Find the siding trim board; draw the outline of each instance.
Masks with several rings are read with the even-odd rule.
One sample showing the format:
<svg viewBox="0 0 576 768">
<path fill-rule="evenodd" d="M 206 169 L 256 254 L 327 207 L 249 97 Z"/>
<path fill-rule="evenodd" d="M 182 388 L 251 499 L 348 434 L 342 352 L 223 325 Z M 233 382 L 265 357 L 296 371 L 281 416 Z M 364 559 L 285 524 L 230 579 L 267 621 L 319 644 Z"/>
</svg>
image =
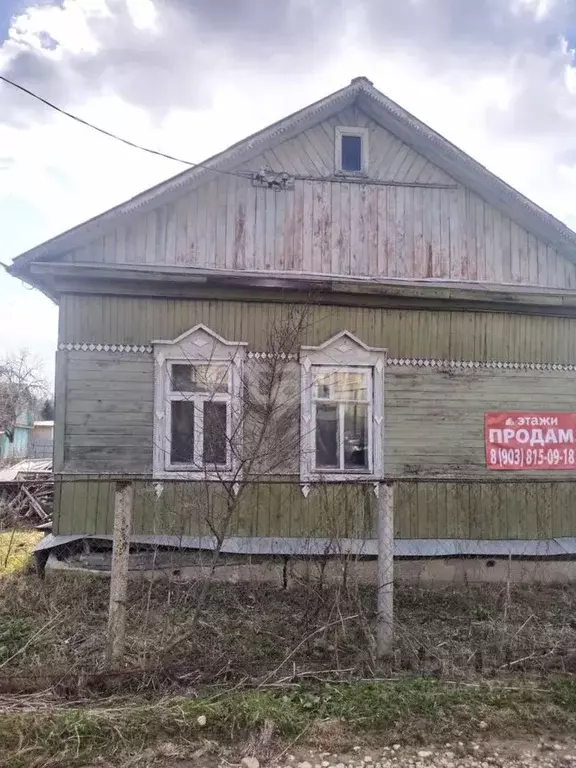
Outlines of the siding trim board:
<svg viewBox="0 0 576 768">
<path fill-rule="evenodd" d="M 384 361 L 384 365 L 388 367 L 423 367 L 438 368 L 503 369 L 549 371 L 576 371 L 576 365 L 559 363 L 543 363 L 512 361 L 504 361 L 450 360 L 430 358 L 389 358 Z M 109 352 L 129 352 L 150 354 L 154 351 L 150 345 L 122 345 L 102 343 L 68 343 L 58 343 L 58 351 Z M 246 354 L 249 359 L 262 360 L 273 359 L 272 353 L 261 351 L 250 351 Z M 298 355 L 294 354 L 281 355 L 282 359 L 294 361 L 298 361 Z"/>
<path fill-rule="evenodd" d="M 394 558 L 445 557 L 524 557 L 553 558 L 564 557 L 576 554 L 576 537 L 560 537 L 549 539 L 468 540 L 464 539 L 394 539 Z M 293 556 L 314 556 L 325 557 L 329 554 L 373 558 L 378 554 L 378 539 L 339 539 L 336 543 L 332 538 L 249 537 L 233 536 L 225 539 L 221 546 L 221 552 L 227 554 Z M 196 537 L 190 536 L 137 535 L 131 536 L 131 543 L 209 551 L 215 548 L 216 540 L 209 536 Z M 91 540 L 96 541 L 106 540 L 110 541 L 114 538 L 109 534 L 69 535 L 59 535 L 49 534 L 34 548 L 34 552 L 45 551 L 68 545 L 75 541 Z"/>
<path fill-rule="evenodd" d="M 426 257 L 418 255 L 419 271 L 425 266 L 426 274 L 417 274 L 415 267 L 399 272 L 397 261 L 409 258 L 414 266 L 414 257 L 410 248 L 404 250 L 404 241 L 399 242 L 395 257 L 389 252 L 387 269 L 377 267 L 378 255 L 389 238 L 403 232 L 415 222 L 390 221 L 387 226 L 388 235 L 383 234 L 383 242 L 372 249 L 374 262 L 366 274 L 350 269 L 349 259 L 351 243 L 346 244 L 347 255 L 337 254 L 334 262 L 325 261 L 326 271 L 314 271 L 308 259 L 305 269 L 277 269 L 266 263 L 261 270 L 245 268 L 237 262 L 231 270 L 215 264 L 206 267 L 200 263 L 182 265 L 166 264 L 87 263 L 82 261 L 55 263 L 34 262 L 30 266 L 30 274 L 57 293 L 76 292 L 114 294 L 147 292 L 151 295 L 178 295 L 183 292 L 240 291 L 275 293 L 290 291 L 306 295 L 313 290 L 318 294 L 325 293 L 323 300 L 336 301 L 338 294 L 364 294 L 384 299 L 406 299 L 456 301 L 475 303 L 497 303 L 533 307 L 562 306 L 573 307 L 576 302 L 576 291 L 562 275 L 532 283 L 516 274 L 514 282 L 507 279 L 498 282 L 483 274 L 484 266 L 480 270 L 467 268 L 458 276 L 450 266 L 447 274 L 434 274 L 434 248 L 429 244 Z M 408 239 L 418 239 L 422 248 L 424 235 L 413 230 Z M 363 229 L 361 241 L 354 244 L 363 250 L 367 232 Z M 380 216 L 380 211 L 370 211 L 364 206 L 363 215 Z M 336 236 L 341 222 L 335 223 L 331 236 Z M 310 236 L 311 228 L 294 234 Z M 303 252 L 310 252 L 310 244 L 304 243 Z M 240 222 L 243 232 L 246 224 L 244 217 Z M 462 258 L 466 257 L 466 249 L 462 247 Z M 306 214 L 312 216 L 313 210 L 307 209 Z M 576 274 L 576 267 L 568 265 Z"/>
</svg>

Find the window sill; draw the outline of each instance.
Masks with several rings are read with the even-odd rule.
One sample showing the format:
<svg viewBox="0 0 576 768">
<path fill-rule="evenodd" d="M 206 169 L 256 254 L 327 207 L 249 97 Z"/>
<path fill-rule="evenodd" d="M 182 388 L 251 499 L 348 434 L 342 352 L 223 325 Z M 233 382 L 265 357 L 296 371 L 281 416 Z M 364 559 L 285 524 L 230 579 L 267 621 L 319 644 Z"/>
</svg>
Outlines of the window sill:
<svg viewBox="0 0 576 768">
<path fill-rule="evenodd" d="M 365 472 L 350 472 L 346 473 L 336 472 L 316 472 L 305 476 L 301 475 L 300 482 L 308 484 L 313 483 L 321 484 L 338 482 L 355 483 L 369 483 L 380 482 L 381 478 L 371 473 Z"/>
<path fill-rule="evenodd" d="M 230 469 L 223 469 L 220 471 L 214 471 L 178 469 L 172 469 L 168 470 L 157 470 L 153 472 L 153 480 L 171 480 L 176 481 L 180 480 L 197 482 L 200 481 L 208 481 L 213 482 L 239 480 L 238 472 Z"/>
<path fill-rule="evenodd" d="M 368 179 L 368 173 L 365 171 L 346 171 L 339 169 L 341 170 L 336 170 L 335 175 L 340 178 L 350 178 L 357 179 L 359 178 Z"/>
</svg>

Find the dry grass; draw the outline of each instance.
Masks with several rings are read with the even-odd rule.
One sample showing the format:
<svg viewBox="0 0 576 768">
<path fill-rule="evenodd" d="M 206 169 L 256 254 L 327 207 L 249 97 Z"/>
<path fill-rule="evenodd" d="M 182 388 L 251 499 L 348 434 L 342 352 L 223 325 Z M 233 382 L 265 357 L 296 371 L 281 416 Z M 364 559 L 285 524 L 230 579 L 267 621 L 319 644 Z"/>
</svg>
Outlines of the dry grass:
<svg viewBox="0 0 576 768">
<path fill-rule="evenodd" d="M 373 655 L 374 590 L 369 588 L 326 586 L 316 582 L 290 591 L 264 584 L 213 584 L 198 625 L 189 632 L 200 584 L 137 581 L 130 584 L 126 665 L 111 671 L 104 661 L 109 581 L 94 576 L 50 573 L 44 581 L 22 569 L 0 578 L 0 768 L 82 767 L 99 757 L 114 761 L 111 765 L 152 765 L 165 744 L 174 742 L 189 755 L 202 743 L 240 739 L 251 745 L 273 732 L 272 744 L 301 737 L 332 748 L 356 739 L 358 732 L 377 732 L 380 739 L 405 742 L 464 739 L 481 732 L 502 737 L 553 731 L 566 732 L 576 729 L 576 687 L 571 674 L 576 667 L 576 589 L 564 586 L 470 586 L 423 588 L 400 585 L 396 591 L 396 648 L 385 669 L 375 665 Z M 187 637 L 167 657 L 164 651 L 181 634 Z M 207 726 L 199 727 L 197 716 L 206 715 Z"/>
<path fill-rule="evenodd" d="M 370 678 L 383 672 L 373 658 L 374 590 L 307 586 L 294 591 L 263 584 L 253 585 L 214 584 L 199 623 L 189 632 L 199 585 L 143 581 L 130 583 L 126 663 L 121 671 L 109 672 L 104 663 L 109 583 L 103 578 L 52 573 L 42 582 L 33 574 L 19 573 L 0 579 L 0 692 L 31 692 L 51 688 L 64 697 L 107 695 L 122 691 L 194 692 L 207 685 L 291 684 L 303 680 Z M 396 637 L 394 654 L 386 668 L 386 674 L 423 674 L 455 680 L 547 672 L 572 673 L 576 670 L 576 590 L 566 586 L 512 587 L 510 591 L 496 586 L 462 586 L 447 588 L 398 587 L 396 594 Z M 186 637 L 166 655 L 165 650 L 181 635 Z"/>
<path fill-rule="evenodd" d="M 19 571 L 27 567 L 30 560 L 30 554 L 33 548 L 42 538 L 43 534 L 35 530 L 6 530 L 0 532 L 0 577 Z"/>
</svg>

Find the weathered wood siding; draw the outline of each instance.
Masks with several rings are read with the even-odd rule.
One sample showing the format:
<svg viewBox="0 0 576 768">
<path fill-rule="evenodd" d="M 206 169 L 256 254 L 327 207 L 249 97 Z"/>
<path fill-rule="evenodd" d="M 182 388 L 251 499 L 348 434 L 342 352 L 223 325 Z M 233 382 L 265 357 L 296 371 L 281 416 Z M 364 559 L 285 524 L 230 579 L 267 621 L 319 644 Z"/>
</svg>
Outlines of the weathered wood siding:
<svg viewBox="0 0 576 768">
<path fill-rule="evenodd" d="M 241 172 L 264 167 L 279 171 L 285 171 L 292 176 L 310 176 L 324 178 L 333 176 L 335 168 L 335 139 L 337 127 L 360 127 L 368 130 L 368 160 L 367 175 L 370 180 L 374 180 L 410 184 L 431 184 L 455 186 L 456 182 L 448 175 L 412 149 L 357 108 L 349 107 L 338 114 L 288 140 L 281 142 L 258 158 L 240 167 Z"/>
<path fill-rule="evenodd" d="M 402 539 L 545 539 L 576 535 L 576 484 L 568 482 L 543 483 L 416 482 L 404 481 L 396 484 L 395 537 Z M 297 483 L 260 483 L 249 488 L 238 515 L 234 519 L 230 535 L 243 536 L 332 538 L 345 537 L 372 538 L 376 536 L 375 498 L 370 487 L 343 485 L 315 488 L 305 499 Z M 195 535 L 210 536 L 206 520 L 206 487 L 187 483 L 164 483 L 160 496 L 155 483 L 143 480 L 135 482 L 134 534 Z M 55 500 L 55 534 L 111 534 L 113 529 L 114 482 L 106 479 L 65 477 L 56 479 Z M 217 515 L 220 508 L 217 488 L 211 488 L 212 514 Z"/>
<path fill-rule="evenodd" d="M 390 477 L 487 478 L 495 474 L 486 469 L 483 442 L 484 412 L 494 410 L 573 410 L 576 393 L 576 373 L 569 371 L 526 371 L 490 369 L 464 369 L 405 366 L 389 366 L 385 374 L 385 474 Z M 128 354 L 70 352 L 67 364 L 65 444 L 63 467 L 64 471 L 131 473 L 145 474 L 151 471 L 153 444 L 153 362 L 152 357 Z M 294 472 L 298 464 L 296 454 L 292 463 L 286 456 L 274 474 Z M 562 478 L 576 476 L 576 472 L 550 471 L 546 476 Z M 498 472 L 502 476 L 533 476 L 533 472 Z M 298 371 L 294 372 L 296 389 L 298 385 Z"/>
<path fill-rule="evenodd" d="M 150 472 L 152 467 L 153 431 L 153 360 L 152 355 L 66 352 L 59 355 L 58 367 L 64 369 L 59 374 L 64 382 L 66 407 L 64 433 L 63 467 L 70 471 L 108 472 L 121 470 L 130 473 Z"/>
<path fill-rule="evenodd" d="M 231 523 L 230 535 L 266 536 L 270 535 L 301 536 L 368 537 L 372 528 L 372 513 L 371 488 L 364 486 L 339 486 L 324 488 L 309 499 L 304 498 L 297 483 L 259 483 L 248 486 L 243 493 L 240 508 Z M 226 513 L 226 499 L 221 487 L 216 484 L 169 482 L 158 484 L 143 480 L 135 482 L 133 534 L 157 533 L 177 536 L 192 535 L 211 536 L 210 525 L 220 528 L 223 517 Z M 58 508 L 62 511 L 58 516 L 58 533 L 80 531 L 86 533 L 110 533 L 113 513 L 114 481 L 65 477 L 59 479 L 56 493 Z"/>
<path fill-rule="evenodd" d="M 129 215 L 125 224 L 64 255 L 65 261 L 171 265 L 236 269 L 289 270 L 339 275 L 466 280 L 576 288 L 576 266 L 500 212 L 463 187 L 359 111 L 351 109 L 274 147 L 239 171 L 254 171 L 266 166 L 296 176 L 293 190 L 277 191 L 253 186 L 250 179 L 220 174 L 172 202 L 144 213 Z M 369 165 L 367 181 L 334 178 L 334 126 L 363 126 L 369 130 Z"/>
<path fill-rule="evenodd" d="M 391 476 L 494 477 L 485 468 L 483 445 L 483 412 L 527 408 L 538 410 L 573 410 L 576 393 L 576 375 L 573 371 L 435 367 L 391 365 L 385 370 L 386 473 Z M 576 320 L 517 315 L 313 306 L 301 308 L 305 315 L 301 344 L 319 344 L 345 328 L 370 345 L 388 348 L 388 358 L 576 364 Z M 149 473 L 152 455 L 153 358 L 151 354 L 71 351 L 59 356 L 59 378 L 65 381 L 66 422 L 64 433 L 64 470 L 85 472 L 118 471 Z M 251 351 L 269 350 L 269 329 L 282 328 L 295 306 L 252 302 L 148 300 L 133 298 L 67 297 L 62 304 L 61 341 L 149 344 L 153 338 L 172 339 L 201 321 L 230 341 L 247 341 Z"/>
<path fill-rule="evenodd" d="M 300 311 L 306 313 L 301 343 L 318 345 L 343 329 L 353 332 L 369 345 L 387 348 L 389 357 L 576 364 L 576 319 L 500 313 L 398 310 L 360 307 L 302 306 L 254 301 L 209 301 L 87 296 L 63 296 L 60 305 L 59 343 L 75 342 L 148 344 L 152 339 L 172 339 L 201 322 L 229 340 L 246 341 L 254 351 L 266 351 L 271 328 L 283 326 L 289 316 Z"/>
<path fill-rule="evenodd" d="M 572 371 L 534 371 L 505 369 L 404 367 L 397 366 L 386 370 L 385 386 L 386 454 L 386 474 L 391 476 L 450 477 L 479 477 L 497 479 L 495 475 L 515 477 L 534 477 L 534 471 L 495 472 L 486 470 L 484 448 L 484 413 L 488 411 L 547 410 L 573 411 L 576 404 L 576 373 Z M 576 479 L 576 471 L 543 472 L 548 477 Z"/>
</svg>

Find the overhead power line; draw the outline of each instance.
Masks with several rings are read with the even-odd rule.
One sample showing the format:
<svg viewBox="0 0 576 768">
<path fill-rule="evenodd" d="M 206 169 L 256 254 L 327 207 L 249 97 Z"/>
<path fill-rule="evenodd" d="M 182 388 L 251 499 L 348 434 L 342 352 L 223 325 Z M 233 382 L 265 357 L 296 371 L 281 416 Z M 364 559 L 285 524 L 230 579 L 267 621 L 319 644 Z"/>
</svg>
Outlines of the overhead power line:
<svg viewBox="0 0 576 768">
<path fill-rule="evenodd" d="M 0 74 L 0 80 L 32 97 L 52 109 L 79 123 L 100 133 L 133 148 L 167 159 L 187 165 L 189 167 L 204 168 L 209 171 L 244 178 L 248 175 L 235 172 L 216 169 L 204 164 L 191 162 L 163 152 L 146 147 L 113 133 L 93 124 L 88 121 L 61 108 L 21 85 Z"/>
</svg>

